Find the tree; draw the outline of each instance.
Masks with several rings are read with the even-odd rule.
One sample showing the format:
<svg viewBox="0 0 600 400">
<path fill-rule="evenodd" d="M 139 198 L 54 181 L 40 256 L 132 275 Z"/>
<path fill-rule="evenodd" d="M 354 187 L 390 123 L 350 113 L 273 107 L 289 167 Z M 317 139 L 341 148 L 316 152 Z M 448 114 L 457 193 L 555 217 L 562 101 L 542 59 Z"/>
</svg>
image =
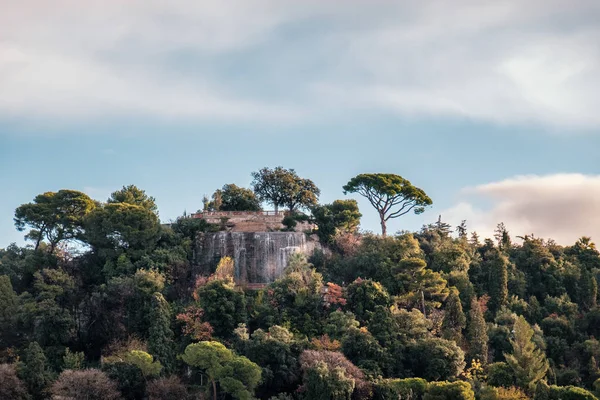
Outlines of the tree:
<svg viewBox="0 0 600 400">
<path fill-rule="evenodd" d="M 45 398 L 45 392 L 48 386 L 52 381 L 52 376 L 46 365 L 46 357 L 40 345 L 36 342 L 32 342 L 25 351 L 23 363 L 19 364 L 18 371 L 19 377 L 21 378 L 27 387 L 29 392 L 35 400 Z"/>
<path fill-rule="evenodd" d="M 271 169 L 266 167 L 257 172 L 252 173 L 253 180 L 252 184 L 254 191 L 260 200 L 272 204 L 277 212 L 280 206 L 286 206 L 290 212 L 294 212 L 299 208 L 307 208 L 316 205 L 320 191 L 311 180 L 300 178 L 293 169 L 285 169 L 281 166 Z"/>
<path fill-rule="evenodd" d="M 52 386 L 51 391 L 54 396 L 59 399 L 88 400 L 116 400 L 121 399 L 116 383 L 110 380 L 104 372 L 96 369 L 88 369 L 86 370 L 66 370 L 62 372 L 57 380 Z"/>
<path fill-rule="evenodd" d="M 216 191 L 213 195 L 213 199 L 219 199 L 219 204 L 216 211 L 260 211 L 261 209 L 260 201 L 252 190 L 240 187 L 234 184 L 226 184 L 221 189 Z M 209 205 L 209 209 L 211 207 L 212 201 Z M 216 201 L 214 205 L 216 207 Z"/>
<path fill-rule="evenodd" d="M 444 319 L 442 325 L 442 332 L 444 338 L 455 341 L 458 345 L 462 345 L 462 331 L 466 326 L 466 318 L 463 312 L 462 305 L 457 291 L 454 287 L 446 301 Z"/>
<path fill-rule="evenodd" d="M 246 304 L 244 292 L 233 285 L 223 280 L 214 280 L 201 287 L 197 291 L 198 303 L 203 311 L 203 319 L 210 324 L 213 329 L 216 336 L 227 339 L 231 337 L 235 328 L 241 323 L 246 323 Z"/>
<path fill-rule="evenodd" d="M 187 346 L 181 358 L 186 364 L 202 369 L 211 381 L 213 388 L 213 399 L 217 399 L 217 381 L 223 390 L 238 399 L 251 399 L 254 390 L 260 381 L 261 373 L 260 367 L 249 360 L 245 357 L 238 356 L 219 342 L 209 341 L 198 342 Z"/>
<path fill-rule="evenodd" d="M 432 201 L 423 190 L 412 185 L 411 182 L 398 175 L 390 174 L 374 173 L 376 174 L 360 174 L 350 180 L 343 188 L 345 194 L 350 193 L 358 193 L 367 198 L 379 214 L 382 231 L 382 236 L 386 236 L 386 224 L 389 219 L 396 218 L 406 214 L 412 211 L 417 214 L 424 212 L 426 206 L 432 205 Z"/>
<path fill-rule="evenodd" d="M 456 381 L 458 382 L 433 382 L 429 384 L 427 392 L 423 398 L 423 400 L 474 400 L 475 396 L 473 390 L 468 382 Z"/>
<path fill-rule="evenodd" d="M 185 386 L 177 376 L 172 376 L 168 377 L 164 377 L 156 379 L 150 382 L 147 389 L 148 395 L 148 400 L 164 400 L 187 399 L 188 394 Z"/>
<path fill-rule="evenodd" d="M 364 373 L 347 359 L 340 353 L 328 351 L 322 351 L 306 350 L 301 354 L 300 361 L 301 367 L 304 373 L 303 380 L 303 384 L 299 390 L 304 393 L 306 399 L 322 400 L 339 399 L 350 399 L 353 394 L 353 398 L 362 399 L 366 399 L 370 398 L 371 392 L 371 387 L 364 377 Z"/>
<path fill-rule="evenodd" d="M 35 249 L 38 249 L 43 239 L 47 240 L 49 244 L 49 252 L 52 253 L 58 244 L 64 240 L 78 239 L 81 235 L 85 216 L 95 208 L 96 203 L 84 193 L 72 190 L 60 190 L 56 192 L 46 192 L 35 197 L 32 203 L 23 204 L 16 209 L 14 221 L 17 229 L 22 232 L 27 225 L 32 228 L 24 238 L 35 241 Z"/>
<path fill-rule="evenodd" d="M 412 370 L 415 376 L 423 378 L 429 381 L 436 380 L 454 379 L 462 372 L 465 366 L 464 357 L 464 353 L 454 342 L 439 338 L 431 337 L 409 344 L 408 349 L 408 362 L 407 366 Z"/>
<path fill-rule="evenodd" d="M 150 353 L 154 355 L 157 359 L 165 368 L 166 372 L 172 372 L 175 366 L 173 343 L 173 339 L 174 335 L 170 325 L 171 319 L 171 311 L 168 303 L 160 293 L 154 293 L 152 300 L 152 308 L 150 314 L 150 324 L 148 342 L 148 348 Z"/>
<path fill-rule="evenodd" d="M 15 332 L 11 332 L 14 328 L 14 324 L 16 317 L 18 296 L 13 289 L 10 279 L 7 275 L 0 275 L 0 348 L 4 347 L 8 347 L 7 345 L 11 337 L 15 336 Z"/>
<path fill-rule="evenodd" d="M 468 331 L 468 339 L 469 345 L 468 360 L 479 360 L 483 365 L 487 364 L 488 358 L 488 336 L 486 323 L 481 309 L 481 305 L 477 298 L 474 298 L 471 303 L 471 307 L 469 312 Z"/>
<path fill-rule="evenodd" d="M 493 248 L 484 253 L 482 267 L 483 268 L 489 271 L 489 283 L 488 283 L 490 299 L 488 306 L 491 312 L 494 313 L 498 311 L 500 307 L 507 304 L 508 298 L 508 267 L 509 261 L 507 257 L 498 250 Z"/>
<path fill-rule="evenodd" d="M 336 200 L 331 204 L 319 205 L 312 208 L 312 212 L 314 221 L 318 228 L 317 233 L 321 243 L 332 243 L 337 233 L 354 233 L 358 228 L 362 214 L 359 212 L 357 200 Z"/>
<path fill-rule="evenodd" d="M 15 366 L 10 364 L 0 364 L 0 398 L 4 399 L 19 400 L 28 400 L 29 396 L 26 388 L 23 382 L 17 375 Z"/>
<path fill-rule="evenodd" d="M 386 289 L 378 282 L 373 281 L 369 279 L 365 280 L 359 278 L 347 287 L 347 292 L 346 296 L 350 310 L 355 314 L 359 321 L 366 321 L 368 312 L 372 312 L 378 304 L 387 307 L 391 306 L 391 299 Z"/>
<path fill-rule="evenodd" d="M 543 351 L 539 349 L 532 339 L 534 335 L 534 331 L 523 316 L 519 316 L 516 321 L 513 328 L 514 333 L 514 337 L 510 340 L 513 350 L 512 354 L 505 354 L 506 361 L 513 370 L 516 377 L 517 385 L 526 390 L 533 391 L 537 383 L 544 378 L 549 367 L 548 362 Z"/>
<path fill-rule="evenodd" d="M 398 299 L 400 303 L 408 307 L 419 307 L 426 316 L 428 309 L 440 307 L 442 303 L 447 297 L 449 293 L 446 280 L 439 273 L 426 268 L 426 262 L 421 259 L 411 257 L 400 261 L 393 269 L 399 288 L 398 290 L 400 295 Z"/>
<path fill-rule="evenodd" d="M 582 309 L 586 311 L 593 309 L 597 305 L 598 289 L 598 284 L 595 278 L 592 273 L 586 270 L 582 270 L 581 277 L 579 287 L 579 304 Z"/>
<path fill-rule="evenodd" d="M 154 197 L 148 196 L 145 192 L 134 185 L 128 185 L 117 191 L 113 192 L 107 202 L 108 204 L 117 203 L 123 203 L 140 206 L 141 207 L 156 214 L 158 210 Z"/>
</svg>

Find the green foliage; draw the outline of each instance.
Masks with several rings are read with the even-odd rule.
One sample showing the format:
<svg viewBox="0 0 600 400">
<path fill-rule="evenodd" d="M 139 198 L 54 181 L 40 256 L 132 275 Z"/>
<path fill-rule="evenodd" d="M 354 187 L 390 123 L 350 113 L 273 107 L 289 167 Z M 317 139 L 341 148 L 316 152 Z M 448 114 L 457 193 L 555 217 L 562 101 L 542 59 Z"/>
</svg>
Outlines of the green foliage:
<svg viewBox="0 0 600 400">
<path fill-rule="evenodd" d="M 511 387 L 515 385 L 515 375 L 513 370 L 510 365 L 504 362 L 497 362 L 488 365 L 486 370 L 488 383 L 493 386 L 500 387 Z"/>
<path fill-rule="evenodd" d="M 83 369 L 85 360 L 84 352 L 71 352 L 69 348 L 65 348 L 65 353 L 63 357 L 64 369 L 67 370 L 78 370 Z"/>
<path fill-rule="evenodd" d="M 311 209 L 314 221 L 318 229 L 317 234 L 321 243 L 332 244 L 337 234 L 344 233 L 354 233 L 358 228 L 362 215 L 359 211 L 357 200 L 349 199 L 351 200 L 336 200 L 331 204 L 320 205 L 316 206 Z"/>
<path fill-rule="evenodd" d="M 425 261 L 417 258 L 408 258 L 400 262 L 394 269 L 399 291 L 398 299 L 400 304 L 410 308 L 417 307 L 425 313 L 435 308 L 439 308 L 448 295 L 449 291 L 446 280 L 442 277 L 440 273 L 434 272 L 426 267 Z"/>
<path fill-rule="evenodd" d="M 25 237 L 35 242 L 35 249 L 38 249 L 44 238 L 50 243 L 49 252 L 52 253 L 58 244 L 64 240 L 76 239 L 81 236 L 84 219 L 96 206 L 95 202 L 84 193 L 72 190 L 61 190 L 57 192 L 46 192 L 35 197 L 32 203 L 23 204 L 16 209 L 14 221 L 18 230 L 23 231 L 28 226 L 32 228 Z"/>
<path fill-rule="evenodd" d="M 23 357 L 23 362 L 18 365 L 18 373 L 19 377 L 25 384 L 29 392 L 34 399 L 41 399 L 45 398 L 47 388 L 52 381 L 53 377 L 46 364 L 47 360 L 43 350 L 37 342 L 32 342 L 27 348 Z"/>
<path fill-rule="evenodd" d="M 409 181 L 398 175 L 377 173 L 378 174 L 360 174 L 350 180 L 343 188 L 345 194 L 350 193 L 357 193 L 367 198 L 379 214 L 382 231 L 382 236 L 386 236 L 386 224 L 389 219 L 395 218 L 406 214 L 412 211 L 416 214 L 422 213 L 425 209 L 425 207 L 431 205 L 432 201 L 423 190 L 412 185 Z"/>
<path fill-rule="evenodd" d="M 454 342 L 438 338 L 428 338 L 410 344 L 407 349 L 408 354 L 407 359 L 408 363 L 415 376 L 423 378 L 429 381 L 436 380 L 454 379 L 462 372 L 465 366 L 464 357 L 464 353 Z"/>
<path fill-rule="evenodd" d="M 365 321 L 367 318 L 367 313 L 373 311 L 377 305 L 388 307 L 391 305 L 391 299 L 386 289 L 379 283 L 369 279 L 365 280 L 359 278 L 346 288 L 346 298 L 350 309 L 358 319 L 360 321 Z"/>
<path fill-rule="evenodd" d="M 285 169 L 280 166 L 272 169 L 266 167 L 257 172 L 252 173 L 253 180 L 252 185 L 254 192 L 260 200 L 272 204 L 277 212 L 280 206 L 286 206 L 291 213 L 300 208 L 309 208 L 316 205 L 320 191 L 312 181 L 308 179 L 300 178 L 293 169 Z"/>
<path fill-rule="evenodd" d="M 512 354 L 505 354 L 506 361 L 513 370 L 516 378 L 516 382 L 519 387 L 528 390 L 533 391 L 538 381 L 545 377 L 548 367 L 548 363 L 544 354 L 532 340 L 534 331 L 522 316 L 516 320 L 514 327 L 514 339 L 510 340 L 513 350 Z"/>
<path fill-rule="evenodd" d="M 276 394 L 283 391 L 294 391 L 300 379 L 300 374 L 298 358 L 299 356 L 299 344 L 293 339 L 293 335 L 286 328 L 274 325 L 266 332 L 261 329 L 256 330 L 251 336 L 242 340 L 241 347 L 243 354 L 262 368 L 262 384 L 258 389 L 258 393 L 261 397 L 265 397 Z"/>
<path fill-rule="evenodd" d="M 150 314 L 150 325 L 148 339 L 148 348 L 150 353 L 156 357 L 157 361 L 161 363 L 167 372 L 172 372 L 175 367 L 175 357 L 173 345 L 174 334 L 171 328 L 171 311 L 168 303 L 160 293 L 154 293 L 152 297 L 152 310 Z"/>
<path fill-rule="evenodd" d="M 469 360 L 479 360 L 483 365 L 487 364 L 488 358 L 488 341 L 489 341 L 486 324 L 480 304 L 476 297 L 471 302 L 471 308 L 469 312 L 468 333 L 469 350 L 467 354 Z"/>
<path fill-rule="evenodd" d="M 158 208 L 155 202 L 155 198 L 147 195 L 144 190 L 140 189 L 134 185 L 129 185 L 127 186 L 123 186 L 120 190 L 113 192 L 107 202 L 108 203 L 124 203 L 138 206 L 157 214 Z"/>
<path fill-rule="evenodd" d="M 117 361 L 102 364 L 102 370 L 106 373 L 108 377 L 116 383 L 119 390 L 125 399 L 134 400 L 143 399 L 146 394 L 146 380 L 140 368 L 136 365 L 121 361 Z"/>
<path fill-rule="evenodd" d="M 469 383 L 458 381 L 456 382 L 433 382 L 429 384 L 427 392 L 423 398 L 423 400 L 474 400 L 475 398 L 473 391 Z"/>
<path fill-rule="evenodd" d="M 234 330 L 239 324 L 246 322 L 246 302 L 244 292 L 227 282 L 220 280 L 214 280 L 201 287 L 197 290 L 198 302 L 200 306 L 204 311 L 203 319 L 213 327 L 215 336 L 226 339 L 231 338 Z"/>
<path fill-rule="evenodd" d="M 237 399 L 251 399 L 254 391 L 261 379 L 261 371 L 260 367 L 244 357 L 235 355 L 233 352 L 220 343 L 204 341 L 197 343 L 188 345 L 181 357 L 184 362 L 191 366 L 203 369 L 213 384 L 213 394 L 216 399 L 216 382 L 218 381 L 222 390 Z"/>
<path fill-rule="evenodd" d="M 548 395 L 548 400 L 598 400 L 597 397 L 588 391 L 582 388 L 573 386 L 564 386 L 566 387 L 557 386 L 551 385 L 553 386 L 549 386 Z"/>
<path fill-rule="evenodd" d="M 406 378 L 404 379 L 386 379 L 378 381 L 374 384 L 374 393 L 373 400 L 392 400 L 401 399 L 422 400 L 427 390 L 428 385 L 427 381 L 421 378 Z"/>
<path fill-rule="evenodd" d="M 455 341 L 459 346 L 462 342 L 462 331 L 466 326 L 466 318 L 464 314 L 458 293 L 456 290 L 452 290 L 446 301 L 444 319 L 442 325 L 442 333 L 444 338 L 446 339 Z"/>
<path fill-rule="evenodd" d="M 213 202 L 209 203 L 209 209 L 213 209 L 216 211 L 260 211 L 261 209 L 260 201 L 252 190 L 239 187 L 234 184 L 226 184 L 221 189 L 216 191 L 213 195 Z"/>
<path fill-rule="evenodd" d="M 162 369 L 162 366 L 160 362 L 154 361 L 153 356 L 144 351 L 138 350 L 132 350 L 122 355 L 123 362 L 136 366 L 140 369 L 144 377 L 154 377 L 159 375 Z"/>
<path fill-rule="evenodd" d="M 364 376 L 362 372 L 342 355 L 339 353 L 327 351 L 319 351 L 305 350 L 301 356 L 301 366 L 304 373 L 303 378 L 303 384 L 300 389 L 306 399 L 326 400 L 335 399 L 345 399 L 349 400 L 353 397 L 367 399 L 371 397 L 372 390 L 369 384 L 364 380 Z"/>
</svg>

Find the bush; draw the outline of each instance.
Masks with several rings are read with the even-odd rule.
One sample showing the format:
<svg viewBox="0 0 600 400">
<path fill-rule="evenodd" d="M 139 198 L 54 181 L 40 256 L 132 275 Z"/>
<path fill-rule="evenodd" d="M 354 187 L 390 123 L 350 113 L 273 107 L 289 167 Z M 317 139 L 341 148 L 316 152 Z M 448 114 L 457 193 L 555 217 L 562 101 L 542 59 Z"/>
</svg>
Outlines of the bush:
<svg viewBox="0 0 600 400">
<path fill-rule="evenodd" d="M 124 362 L 115 362 L 113 363 L 106 363 L 102 366 L 102 370 L 107 374 L 109 378 L 116 382 L 118 388 L 122 394 L 127 399 L 140 399 L 144 397 L 146 392 L 146 381 L 142 372 L 138 366 Z"/>
<path fill-rule="evenodd" d="M 15 366 L 11 364 L 0 364 L 0 398 L 2 399 L 25 400 L 29 398 L 25 384 L 18 378 Z"/>
<path fill-rule="evenodd" d="M 553 386 L 549 386 L 549 391 L 548 396 L 549 400 L 598 400 L 594 395 L 585 389 L 573 386 L 568 386 L 564 387 L 552 385 Z"/>
<path fill-rule="evenodd" d="M 469 383 L 461 381 L 451 382 L 444 381 L 442 382 L 433 382 L 429 384 L 427 392 L 423 398 L 423 400 L 475 400 L 474 393 Z"/>
<path fill-rule="evenodd" d="M 148 400 L 169 400 L 173 399 L 182 400 L 186 399 L 188 394 L 185 385 L 182 384 L 179 378 L 175 376 L 172 376 L 167 378 L 163 377 L 155 380 L 149 383 L 147 388 L 148 396 Z"/>
<path fill-rule="evenodd" d="M 488 383 L 492 386 L 499 387 L 511 387 L 515 385 L 515 380 L 514 373 L 512 369 L 507 363 L 503 362 L 496 362 L 488 365 L 487 370 Z"/>
<path fill-rule="evenodd" d="M 374 400 L 395 400 L 400 398 L 402 399 L 421 400 L 425 394 L 427 389 L 427 381 L 421 378 L 408 378 L 404 379 L 385 379 L 374 384 Z"/>
<path fill-rule="evenodd" d="M 103 372 L 96 369 L 87 369 L 85 370 L 66 370 L 61 373 L 57 381 L 52 385 L 51 389 L 52 397 L 69 399 L 104 400 L 117 400 L 122 399 L 115 383 Z"/>
</svg>

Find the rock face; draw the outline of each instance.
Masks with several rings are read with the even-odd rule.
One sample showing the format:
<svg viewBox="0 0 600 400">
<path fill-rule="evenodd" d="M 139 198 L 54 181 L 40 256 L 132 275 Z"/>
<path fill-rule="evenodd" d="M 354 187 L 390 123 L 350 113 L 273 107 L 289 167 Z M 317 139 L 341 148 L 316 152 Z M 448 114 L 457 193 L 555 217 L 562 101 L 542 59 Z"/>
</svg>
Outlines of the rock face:
<svg viewBox="0 0 600 400">
<path fill-rule="evenodd" d="M 317 240 L 309 239 L 306 234 L 299 232 L 217 232 L 215 233 L 205 233 L 199 238 L 197 263 L 200 269 L 197 274 L 211 274 L 222 257 L 228 256 L 234 258 L 235 268 L 234 276 L 236 283 L 249 286 L 265 284 L 272 282 L 282 275 L 284 269 L 287 265 L 290 255 L 297 251 L 309 255 L 319 246 Z"/>
</svg>

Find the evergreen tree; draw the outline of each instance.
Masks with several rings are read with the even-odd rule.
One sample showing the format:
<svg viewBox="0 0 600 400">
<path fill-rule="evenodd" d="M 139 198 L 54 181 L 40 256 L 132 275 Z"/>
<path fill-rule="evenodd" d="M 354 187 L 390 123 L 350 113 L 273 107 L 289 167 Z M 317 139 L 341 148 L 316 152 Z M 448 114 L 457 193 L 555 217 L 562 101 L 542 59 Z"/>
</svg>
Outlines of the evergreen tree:
<svg viewBox="0 0 600 400">
<path fill-rule="evenodd" d="M 540 380 L 544 378 L 549 367 L 548 362 L 544 353 L 533 341 L 534 331 L 523 316 L 519 316 L 514 324 L 513 333 L 514 337 L 509 340 L 514 350 L 512 354 L 505 354 L 506 361 L 513 370 L 515 374 L 517 385 L 526 390 L 533 391 Z"/>
<path fill-rule="evenodd" d="M 471 303 L 471 308 L 469 312 L 468 337 L 469 347 L 468 356 L 468 360 L 479 360 L 483 365 L 487 364 L 488 358 L 488 340 L 487 327 L 480 304 L 477 298 L 474 298 Z"/>
<path fill-rule="evenodd" d="M 509 262 L 506 256 L 500 253 L 496 248 L 487 252 L 484 256 L 484 263 L 486 263 L 489 274 L 489 290 L 490 300 L 488 304 L 489 310 L 493 313 L 497 312 L 500 308 L 502 306 L 507 304 L 508 296 L 508 264 Z"/>
<path fill-rule="evenodd" d="M 17 295 L 13 289 L 10 279 L 7 275 L 0 275 L 0 348 L 7 347 L 13 336 L 15 336 L 14 327 L 13 323 L 14 323 L 17 307 Z"/>
<path fill-rule="evenodd" d="M 452 288 L 451 292 L 447 299 L 446 304 L 444 318 L 442 325 L 442 329 L 443 337 L 446 339 L 455 341 L 458 345 L 462 345 L 462 331 L 466 326 L 466 318 L 463 311 L 461 302 L 456 288 Z"/>
<path fill-rule="evenodd" d="M 51 374 L 46 365 L 47 359 L 40 345 L 36 342 L 32 342 L 26 350 L 24 356 L 24 362 L 19 365 L 19 376 L 25 383 L 29 392 L 35 400 L 46 398 L 45 392 L 52 380 Z"/>
<path fill-rule="evenodd" d="M 162 364 L 167 372 L 172 372 L 174 367 L 174 353 L 172 345 L 174 335 L 170 325 L 171 319 L 171 313 L 169 305 L 162 295 L 157 292 L 152 296 L 151 323 L 149 330 L 148 347 L 150 353 L 155 356 L 158 361 Z"/>
<path fill-rule="evenodd" d="M 579 288 L 579 305 L 583 310 L 588 311 L 593 308 L 596 307 L 597 303 L 598 288 L 596 279 L 591 272 L 585 270 L 582 271 Z"/>
</svg>

